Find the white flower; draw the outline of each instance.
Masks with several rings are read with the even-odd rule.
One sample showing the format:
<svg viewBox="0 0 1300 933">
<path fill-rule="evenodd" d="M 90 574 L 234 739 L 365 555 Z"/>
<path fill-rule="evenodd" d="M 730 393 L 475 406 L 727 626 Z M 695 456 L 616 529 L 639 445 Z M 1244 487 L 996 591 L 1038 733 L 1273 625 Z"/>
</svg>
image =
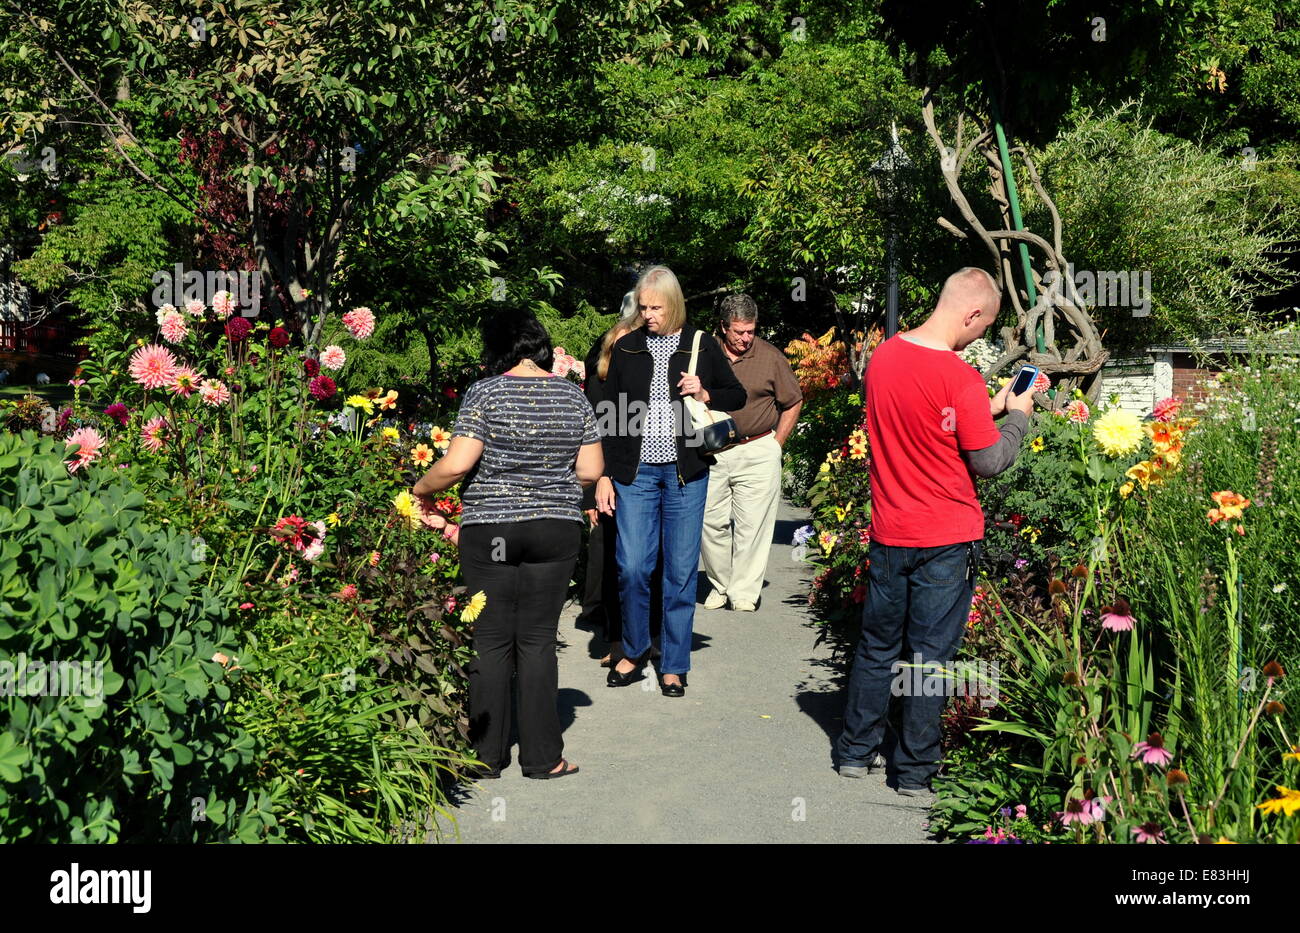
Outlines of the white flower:
<svg viewBox="0 0 1300 933">
<path fill-rule="evenodd" d="M 1275 594 L 1279 594 L 1285 590 L 1287 586 L 1285 582 L 1274 585 L 1272 588 L 1272 592 Z"/>
</svg>

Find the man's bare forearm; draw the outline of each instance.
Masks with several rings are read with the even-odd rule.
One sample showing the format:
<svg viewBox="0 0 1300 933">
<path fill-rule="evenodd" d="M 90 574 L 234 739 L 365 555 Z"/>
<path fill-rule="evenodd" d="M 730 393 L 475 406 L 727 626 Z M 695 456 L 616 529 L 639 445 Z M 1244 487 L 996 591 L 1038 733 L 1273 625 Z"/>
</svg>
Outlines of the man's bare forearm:
<svg viewBox="0 0 1300 933">
<path fill-rule="evenodd" d="M 778 443 L 782 446 L 797 424 L 802 406 L 802 401 L 783 411 L 780 416 L 775 432 Z"/>
</svg>

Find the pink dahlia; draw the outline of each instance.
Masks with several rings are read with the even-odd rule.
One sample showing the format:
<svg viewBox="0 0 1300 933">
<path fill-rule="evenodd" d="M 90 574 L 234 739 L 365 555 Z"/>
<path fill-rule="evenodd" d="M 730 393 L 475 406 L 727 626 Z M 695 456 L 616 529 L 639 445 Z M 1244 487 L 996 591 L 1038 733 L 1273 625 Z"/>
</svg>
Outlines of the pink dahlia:
<svg viewBox="0 0 1300 933">
<path fill-rule="evenodd" d="M 164 317 L 160 327 L 162 337 L 168 342 L 174 344 L 180 343 L 188 333 L 188 327 L 182 315 L 178 311 L 174 311 Z"/>
<path fill-rule="evenodd" d="M 225 404 L 231 398 L 229 389 L 221 382 L 217 380 L 206 380 L 202 385 L 199 391 L 203 401 L 210 406 L 217 407 Z"/>
<path fill-rule="evenodd" d="M 336 384 L 332 378 L 323 374 L 317 376 L 310 381 L 309 386 L 309 391 L 312 396 L 319 400 L 323 400 L 333 397 L 337 390 Z"/>
<path fill-rule="evenodd" d="M 1106 607 L 1101 616 L 1102 628 L 1111 631 L 1130 631 L 1134 628 L 1135 620 L 1131 613 L 1130 604 L 1124 598 L 1118 598 L 1112 607 Z"/>
<path fill-rule="evenodd" d="M 105 411 L 105 415 L 118 421 L 120 425 L 125 426 L 129 420 L 129 410 L 126 405 L 116 402 L 106 407 Z"/>
<path fill-rule="evenodd" d="M 191 299 L 186 304 L 186 311 L 192 316 L 199 318 L 203 318 L 206 308 L 203 302 L 197 299 Z"/>
<path fill-rule="evenodd" d="M 161 388 L 170 384 L 178 368 L 177 360 L 168 349 L 155 343 L 135 350 L 129 361 L 129 372 L 134 380 L 147 389 Z"/>
<path fill-rule="evenodd" d="M 375 325 L 375 316 L 368 307 L 359 307 L 342 315 L 342 321 L 355 339 L 366 339 L 373 333 Z"/>
<path fill-rule="evenodd" d="M 105 442 L 101 435 L 93 428 L 84 427 L 78 429 L 68 437 L 66 442 L 70 445 L 80 445 L 74 460 L 68 463 L 69 472 L 75 473 L 79 469 L 96 460 L 101 454 Z"/>
<path fill-rule="evenodd" d="M 1032 388 L 1034 392 L 1047 392 L 1051 387 L 1051 382 L 1050 377 L 1040 371 L 1037 375 Z"/>
<path fill-rule="evenodd" d="M 1090 418 L 1090 410 L 1086 402 L 1079 400 L 1073 400 L 1064 409 L 1069 420 L 1076 424 L 1082 424 L 1087 423 Z"/>
<path fill-rule="evenodd" d="M 248 319 L 241 316 L 230 319 L 227 323 L 225 327 L 226 334 L 231 343 L 237 343 L 242 341 L 247 338 L 253 328 Z"/>
<path fill-rule="evenodd" d="M 1136 744 L 1132 753 L 1132 757 L 1140 760 L 1145 764 L 1160 766 L 1166 766 L 1172 761 L 1172 755 L 1164 746 L 1162 736 L 1157 732 L 1153 732 L 1148 736 L 1147 740 Z"/>
<path fill-rule="evenodd" d="M 320 364 L 329 369 L 337 371 L 342 368 L 346 360 L 346 356 L 342 348 L 336 345 L 331 345 L 326 347 L 320 355 Z"/>
<path fill-rule="evenodd" d="M 219 291 L 213 297 L 212 307 L 215 313 L 222 317 L 229 317 L 233 312 L 235 307 L 233 297 L 229 291 Z"/>
<path fill-rule="evenodd" d="M 159 452 L 164 445 L 166 438 L 166 422 L 164 417 L 159 416 L 153 418 L 145 424 L 142 433 L 142 445 L 148 450 L 155 453 Z"/>
<path fill-rule="evenodd" d="M 169 315 L 179 313 L 178 309 L 173 305 L 169 303 L 165 303 L 158 308 L 155 315 L 156 321 L 160 326 Z"/>
<path fill-rule="evenodd" d="M 199 391 L 203 380 L 197 372 L 190 367 L 186 366 L 178 369 L 175 373 L 170 385 L 172 392 L 184 398 L 189 398 L 194 392 Z"/>
<path fill-rule="evenodd" d="M 1175 420 L 1184 401 L 1174 395 L 1157 402 L 1152 413 L 1155 420 L 1164 423 L 1169 423 Z"/>
<path fill-rule="evenodd" d="M 357 599 L 358 595 L 358 590 L 355 584 L 350 583 L 343 586 L 338 592 L 333 595 L 340 600 L 349 601 Z"/>
</svg>

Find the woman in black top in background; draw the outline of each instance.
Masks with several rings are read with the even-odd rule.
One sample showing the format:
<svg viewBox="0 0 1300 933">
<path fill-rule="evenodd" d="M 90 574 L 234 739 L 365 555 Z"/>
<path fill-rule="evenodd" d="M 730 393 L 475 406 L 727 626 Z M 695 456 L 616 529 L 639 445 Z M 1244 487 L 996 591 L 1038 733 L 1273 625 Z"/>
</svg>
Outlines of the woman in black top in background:
<svg viewBox="0 0 1300 933">
<path fill-rule="evenodd" d="M 621 641 L 622 630 L 615 556 L 617 525 L 612 516 L 602 514 L 596 509 L 594 485 L 584 490 L 583 508 L 591 528 L 589 539 L 582 621 L 599 623 L 610 650 L 600 661 L 601 666 L 611 666 L 623 656 Z M 644 324 L 636 307 L 634 293 L 630 291 L 624 295 L 618 320 L 592 347 L 585 360 L 585 393 L 599 419 L 610 357 L 614 343 L 624 335 Z"/>
</svg>

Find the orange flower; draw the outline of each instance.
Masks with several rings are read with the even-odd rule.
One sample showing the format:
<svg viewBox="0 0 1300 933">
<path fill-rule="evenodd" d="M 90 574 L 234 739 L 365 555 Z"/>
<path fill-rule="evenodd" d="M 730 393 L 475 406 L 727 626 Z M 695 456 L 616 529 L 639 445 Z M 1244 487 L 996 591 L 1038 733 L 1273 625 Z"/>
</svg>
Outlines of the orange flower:
<svg viewBox="0 0 1300 933">
<path fill-rule="evenodd" d="M 447 450 L 452 436 L 450 432 L 440 427 L 436 426 L 430 430 L 430 438 L 434 446 L 441 450 Z"/>
<path fill-rule="evenodd" d="M 1222 520 L 1238 520 L 1242 518 L 1244 509 L 1250 506 L 1250 500 L 1229 490 L 1212 493 L 1211 497 L 1218 507 L 1207 511 L 1207 517 L 1212 525 Z"/>
<path fill-rule="evenodd" d="M 425 466 L 433 462 L 434 457 L 433 450 L 425 444 L 421 443 L 411 450 L 411 459 L 414 464 L 418 466 Z"/>
</svg>

